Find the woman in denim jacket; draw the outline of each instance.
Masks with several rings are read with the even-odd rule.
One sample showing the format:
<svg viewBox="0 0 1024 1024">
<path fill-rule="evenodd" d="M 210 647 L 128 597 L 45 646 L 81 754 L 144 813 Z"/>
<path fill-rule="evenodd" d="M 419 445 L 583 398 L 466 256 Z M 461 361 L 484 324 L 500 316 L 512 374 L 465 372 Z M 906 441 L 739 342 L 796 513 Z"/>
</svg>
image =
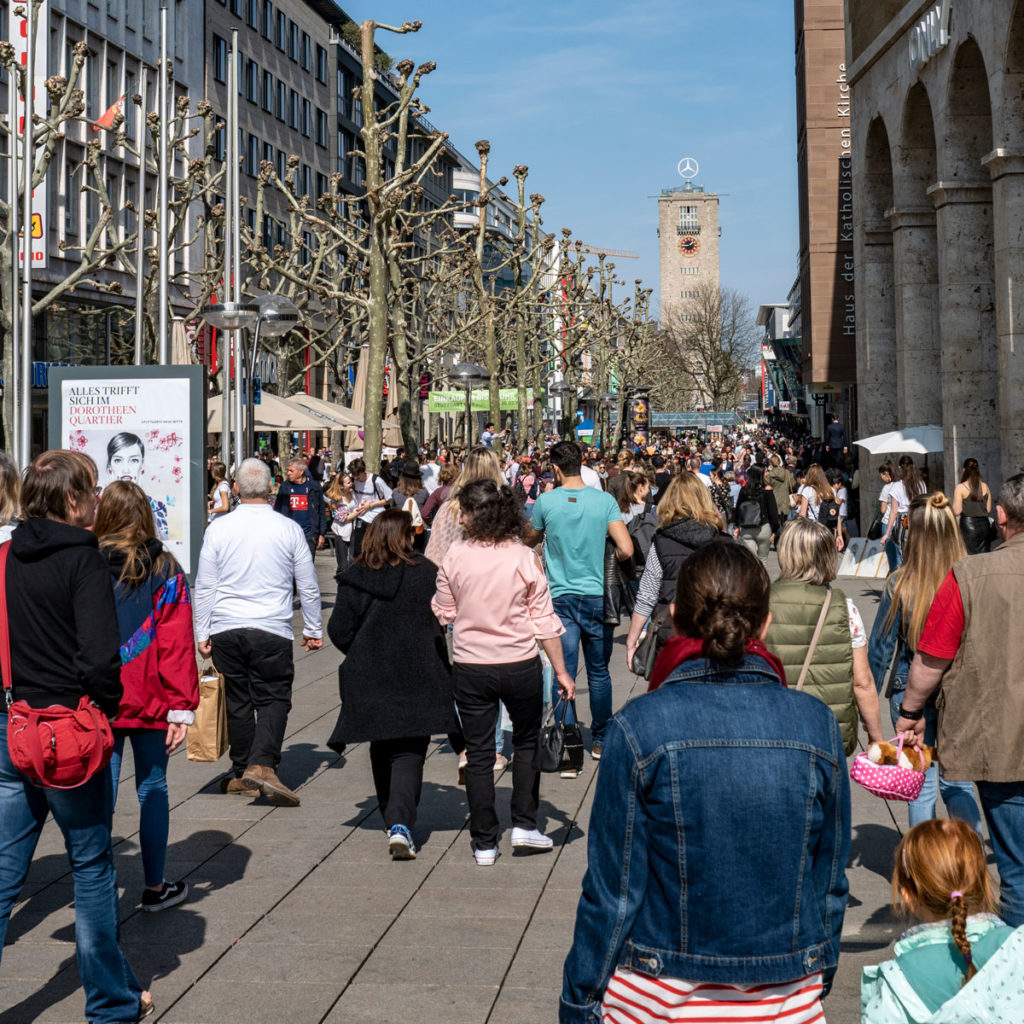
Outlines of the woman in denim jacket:
<svg viewBox="0 0 1024 1024">
<path fill-rule="evenodd" d="M 910 504 L 903 565 L 889 577 L 875 618 L 868 649 L 868 659 L 877 688 L 882 692 L 891 666 L 891 685 L 882 695 L 889 699 L 893 725 L 898 720 L 911 663 L 928 614 L 940 585 L 956 562 L 968 556 L 948 499 L 941 491 L 927 496 L 916 496 Z M 934 817 L 939 791 L 950 815 L 966 822 L 981 835 L 981 821 L 971 782 L 953 782 L 943 778 L 940 765 L 936 761 L 928 771 L 920 795 L 908 805 L 909 824 L 913 826 Z M 926 727 L 924 742 L 929 745 L 936 744 L 937 710 L 933 705 L 924 709 Z"/>
<path fill-rule="evenodd" d="M 828 992 L 835 972 L 848 889 L 845 873 L 850 834 L 849 786 L 841 733 L 835 716 L 818 698 L 786 689 L 782 667 L 761 642 L 770 622 L 768 575 L 755 555 L 737 544 L 714 541 L 691 555 L 680 571 L 672 614 L 676 635 L 666 643 L 652 672 L 651 692 L 630 702 L 608 725 L 590 823 L 588 861 L 572 947 L 565 965 L 560 1021 L 596 1024 L 603 1019 L 672 1020 L 714 1016 L 727 1007 L 730 1020 L 772 1020 L 781 1015 L 790 1024 L 821 1019 L 820 997 Z"/>
</svg>

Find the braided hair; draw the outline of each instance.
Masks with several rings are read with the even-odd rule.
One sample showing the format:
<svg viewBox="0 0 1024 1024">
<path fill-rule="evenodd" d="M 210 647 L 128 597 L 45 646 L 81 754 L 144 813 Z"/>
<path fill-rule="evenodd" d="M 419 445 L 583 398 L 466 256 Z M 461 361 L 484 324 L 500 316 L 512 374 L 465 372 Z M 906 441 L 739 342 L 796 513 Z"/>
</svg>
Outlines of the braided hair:
<svg viewBox="0 0 1024 1024">
<path fill-rule="evenodd" d="M 959 819 L 933 819 L 916 825 L 903 836 L 895 852 L 895 869 L 892 880 L 894 909 L 913 913 L 923 909 L 936 919 L 950 919 L 953 940 L 963 959 L 963 986 L 977 973 L 970 941 L 967 936 L 966 925 L 969 913 L 994 912 L 994 898 L 981 840 L 971 827 Z"/>
</svg>

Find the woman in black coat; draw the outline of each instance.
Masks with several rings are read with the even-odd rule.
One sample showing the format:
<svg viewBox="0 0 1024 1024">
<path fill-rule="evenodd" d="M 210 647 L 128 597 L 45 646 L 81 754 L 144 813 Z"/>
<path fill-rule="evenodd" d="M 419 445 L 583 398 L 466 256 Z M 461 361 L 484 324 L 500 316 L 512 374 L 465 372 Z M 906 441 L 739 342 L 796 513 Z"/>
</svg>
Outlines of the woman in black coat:
<svg viewBox="0 0 1024 1024">
<path fill-rule="evenodd" d="M 394 860 L 414 859 L 416 850 L 412 835 L 421 788 L 424 762 L 431 734 L 454 732 L 457 728 L 452 699 L 451 672 L 444 635 L 430 607 L 436 587 L 437 567 L 413 549 L 414 531 L 409 513 L 390 508 L 377 517 L 366 530 L 358 558 L 338 578 L 338 596 L 327 628 L 331 640 L 346 656 L 339 668 L 341 711 L 328 745 L 339 752 L 346 744 L 368 741 L 375 789 L 388 833 L 390 854 Z M 400 668 L 380 653 L 396 635 L 403 637 L 403 658 Z"/>
</svg>

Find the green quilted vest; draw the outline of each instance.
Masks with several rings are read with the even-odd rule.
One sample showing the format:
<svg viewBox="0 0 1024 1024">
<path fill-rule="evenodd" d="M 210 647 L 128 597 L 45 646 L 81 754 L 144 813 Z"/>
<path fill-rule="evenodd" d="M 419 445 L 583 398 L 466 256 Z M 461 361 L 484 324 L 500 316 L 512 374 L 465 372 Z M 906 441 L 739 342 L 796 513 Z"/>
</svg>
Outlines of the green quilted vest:
<svg viewBox="0 0 1024 1024">
<path fill-rule="evenodd" d="M 845 597 L 841 591 L 834 589 L 829 610 L 804 685 L 804 691 L 822 700 L 835 714 L 839 722 L 847 756 L 855 750 L 858 730 L 858 714 L 854 698 L 852 653 L 848 612 Z M 773 618 L 766 640 L 767 647 L 783 662 L 788 686 L 795 688 L 821 611 L 826 588 L 792 580 L 778 580 L 772 585 L 770 606 Z"/>
</svg>

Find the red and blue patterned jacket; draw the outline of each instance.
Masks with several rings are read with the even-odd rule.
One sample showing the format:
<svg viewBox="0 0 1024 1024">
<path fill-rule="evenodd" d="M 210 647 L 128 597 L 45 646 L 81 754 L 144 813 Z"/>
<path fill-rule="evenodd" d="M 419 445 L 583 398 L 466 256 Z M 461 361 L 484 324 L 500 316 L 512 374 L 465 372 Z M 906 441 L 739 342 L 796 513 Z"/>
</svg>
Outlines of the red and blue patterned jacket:
<svg viewBox="0 0 1024 1024">
<path fill-rule="evenodd" d="M 191 712 L 198 706 L 198 677 L 193 626 L 191 595 L 183 571 L 173 559 L 169 571 L 152 571 L 138 587 L 132 587 L 117 581 L 124 563 L 120 552 L 109 548 L 104 551 L 112 571 L 120 636 L 121 676 L 124 692 L 116 718 L 111 723 L 114 728 L 166 728 L 169 712 Z M 156 562 L 163 549 L 159 541 L 152 540 L 146 545 L 150 562 Z M 172 720 L 188 722 L 190 716 L 175 713 Z"/>
</svg>

